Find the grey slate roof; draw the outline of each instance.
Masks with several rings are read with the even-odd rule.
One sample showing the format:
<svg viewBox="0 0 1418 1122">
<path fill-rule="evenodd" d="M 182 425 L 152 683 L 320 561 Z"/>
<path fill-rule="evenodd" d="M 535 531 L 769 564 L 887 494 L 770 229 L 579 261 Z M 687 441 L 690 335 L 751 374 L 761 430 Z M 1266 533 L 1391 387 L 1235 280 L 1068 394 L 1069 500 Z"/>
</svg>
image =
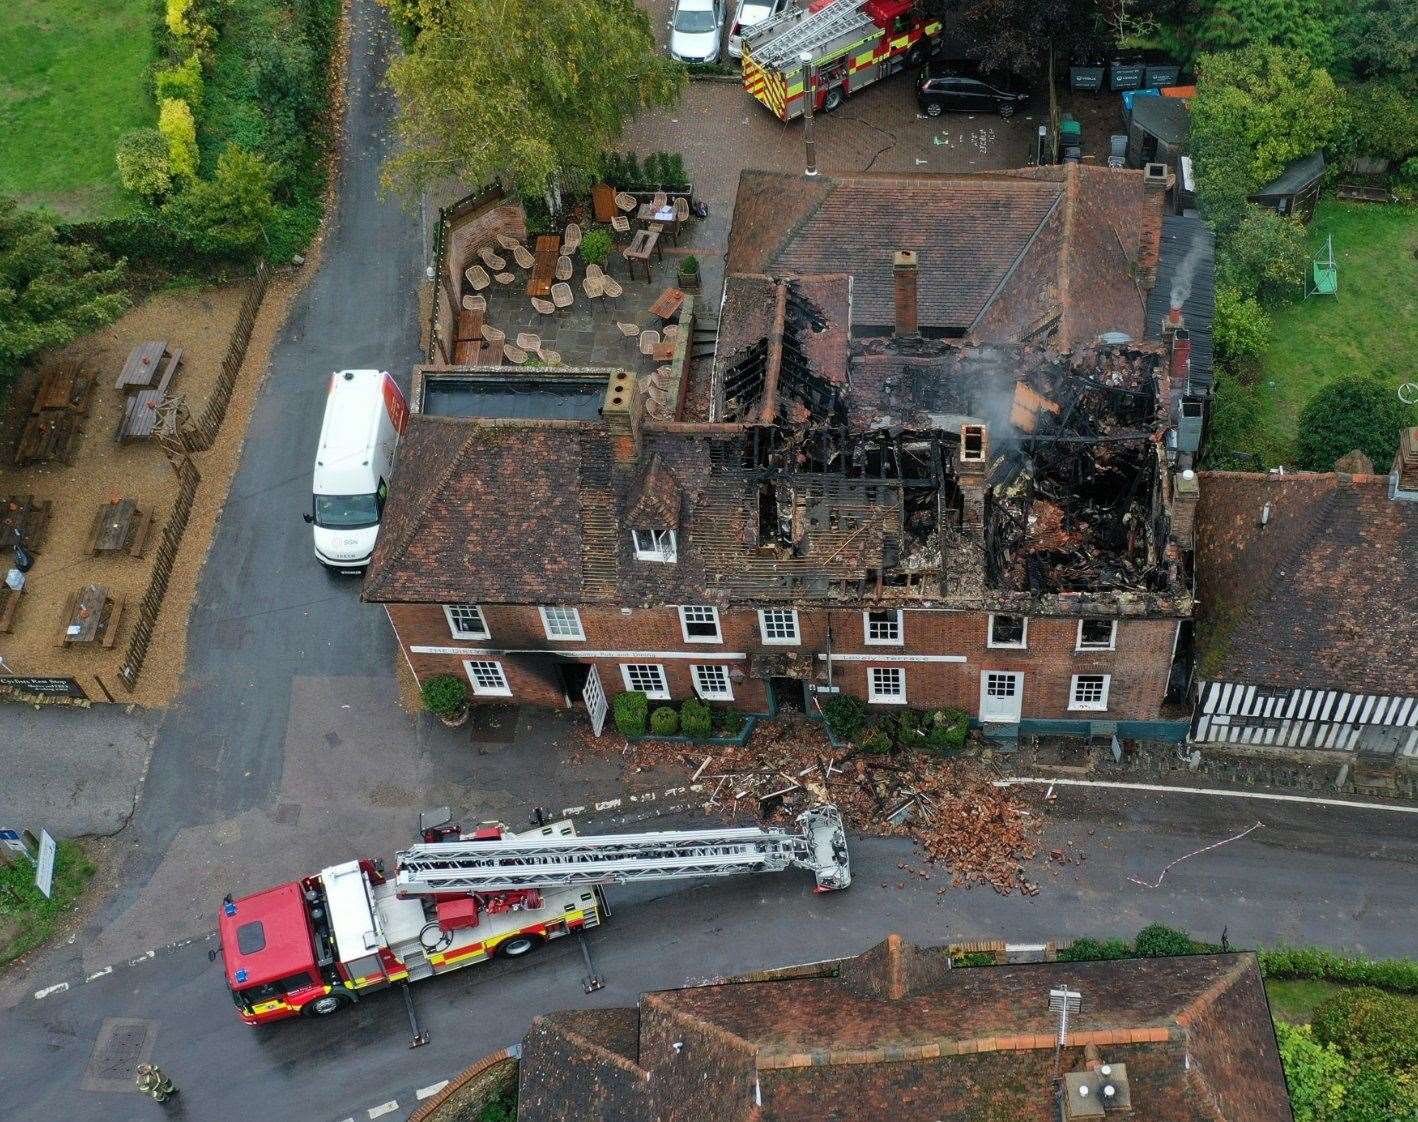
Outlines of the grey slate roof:
<svg viewBox="0 0 1418 1122">
<path fill-rule="evenodd" d="M 1190 113 L 1184 100 L 1180 98 L 1161 96 L 1151 97 L 1139 97 L 1134 100 L 1131 115 L 1131 121 L 1162 142 L 1169 144 L 1183 144 L 1188 137 L 1190 126 Z"/>
<path fill-rule="evenodd" d="M 1308 156 L 1297 158 L 1289 163 L 1275 179 L 1259 188 L 1250 198 L 1256 199 L 1292 195 L 1307 186 L 1323 174 L 1325 167 L 1325 160 L 1322 152 L 1318 151 Z"/>
<path fill-rule="evenodd" d="M 1160 338 L 1163 323 L 1171 307 L 1174 289 L 1180 296 L 1184 290 L 1187 296 L 1182 302 L 1184 322 L 1192 340 L 1192 378 L 1198 386 L 1209 391 L 1212 384 L 1214 363 L 1212 333 L 1215 310 L 1215 237 L 1209 226 L 1201 218 L 1192 216 L 1164 217 L 1156 284 L 1149 294 L 1146 309 L 1146 338 Z"/>
</svg>

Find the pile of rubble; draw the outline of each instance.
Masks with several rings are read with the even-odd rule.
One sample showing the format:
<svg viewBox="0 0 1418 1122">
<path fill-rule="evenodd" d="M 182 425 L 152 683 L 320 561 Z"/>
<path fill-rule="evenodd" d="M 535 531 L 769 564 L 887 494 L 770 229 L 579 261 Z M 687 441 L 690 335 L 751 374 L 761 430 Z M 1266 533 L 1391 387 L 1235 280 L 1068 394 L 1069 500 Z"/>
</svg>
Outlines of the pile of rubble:
<svg viewBox="0 0 1418 1122">
<path fill-rule="evenodd" d="M 751 815 L 765 822 L 787 822 L 807 807 L 824 802 L 836 804 L 853 830 L 911 837 L 930 860 L 948 868 L 954 886 L 987 884 L 1000 893 L 1036 894 L 1039 887 L 1024 876 L 1023 864 L 1035 856 L 1042 820 L 1017 789 L 993 786 L 996 775 L 978 758 L 947 759 L 924 752 L 874 754 L 855 748 L 834 748 L 817 721 L 781 717 L 758 725 L 746 744 L 692 749 L 681 743 L 639 741 L 631 749 L 636 766 L 649 767 L 682 762 L 701 789 L 707 810 L 733 817 Z"/>
</svg>

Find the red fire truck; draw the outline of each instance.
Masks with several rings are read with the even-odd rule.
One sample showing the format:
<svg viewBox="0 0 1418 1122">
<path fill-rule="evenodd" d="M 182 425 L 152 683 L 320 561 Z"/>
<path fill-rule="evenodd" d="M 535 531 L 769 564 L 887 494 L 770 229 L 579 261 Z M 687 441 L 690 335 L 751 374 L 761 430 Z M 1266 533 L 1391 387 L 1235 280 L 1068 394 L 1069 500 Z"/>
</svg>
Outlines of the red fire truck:
<svg viewBox="0 0 1418 1122">
<path fill-rule="evenodd" d="M 743 35 L 742 68 L 745 89 L 785 122 L 804 113 L 804 87 L 808 68 L 802 58 L 804 52 L 810 53 L 815 92 L 814 110 L 834 111 L 847 96 L 906 67 L 918 67 L 925 62 L 942 27 L 940 19 L 922 16 L 913 0 L 829 0 L 806 9 L 794 7 L 781 16 L 749 30 Z"/>
<path fill-rule="evenodd" d="M 846 888 L 851 880 L 843 823 L 835 807 L 821 806 L 799 815 L 797 834 L 778 829 L 730 828 L 579 837 L 569 819 L 513 835 L 499 824 L 485 824 L 466 836 L 450 823 L 447 808 L 422 816 L 422 843 L 396 855 L 396 874 L 390 878 L 378 862 L 353 860 L 241 899 L 225 898 L 218 923 L 225 979 L 242 1020 L 253 1025 L 294 1016 L 332 1015 L 376 988 L 437 975 L 497 956 L 516 957 L 530 953 L 548 940 L 600 924 L 608 914 L 601 886 L 632 881 L 711 877 L 800 867 L 815 874 L 819 892 Z"/>
</svg>

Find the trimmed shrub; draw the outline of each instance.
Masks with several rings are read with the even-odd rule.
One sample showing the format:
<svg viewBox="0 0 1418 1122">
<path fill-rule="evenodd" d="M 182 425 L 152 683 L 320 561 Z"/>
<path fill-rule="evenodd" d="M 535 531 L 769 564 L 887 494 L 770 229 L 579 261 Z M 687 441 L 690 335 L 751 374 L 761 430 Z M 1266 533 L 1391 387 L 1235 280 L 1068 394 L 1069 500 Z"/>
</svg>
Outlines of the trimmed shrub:
<svg viewBox="0 0 1418 1122">
<path fill-rule="evenodd" d="M 674 708 L 667 706 L 660 706 L 653 710 L 650 716 L 650 729 L 653 734 L 659 736 L 668 736 L 675 735 L 678 730 L 679 722 L 678 715 Z"/>
<path fill-rule="evenodd" d="M 170 190 L 172 180 L 169 145 L 165 137 L 156 128 L 137 128 L 125 132 L 120 138 L 116 147 L 115 158 L 121 183 L 127 189 L 149 201 L 162 197 Z"/>
<path fill-rule="evenodd" d="M 1222 285 L 1216 289 L 1213 335 L 1217 357 L 1220 361 L 1248 374 L 1256 369 L 1269 346 L 1272 323 L 1269 316 L 1256 299 L 1228 285 Z"/>
<path fill-rule="evenodd" d="M 588 264 L 603 265 L 608 257 L 612 244 L 610 235 L 606 230 L 598 228 L 589 231 L 584 235 L 579 252 L 582 260 Z"/>
<path fill-rule="evenodd" d="M 839 694 L 826 702 L 822 707 L 823 716 L 833 736 L 841 740 L 854 740 L 865 727 L 867 707 L 863 701 L 851 695 Z"/>
<path fill-rule="evenodd" d="M 200 113 L 203 101 L 204 89 L 201 58 L 194 52 L 182 62 L 170 67 L 157 69 L 154 76 L 156 98 L 160 104 L 164 99 L 179 99 L 187 102 L 195 115 Z"/>
<path fill-rule="evenodd" d="M 1311 1019 L 1315 1039 L 1324 1044 L 1331 1044 L 1344 1056 L 1359 1065 L 1371 1065 L 1396 1070 L 1418 1065 L 1418 1006 L 1411 1000 L 1371 987 L 1348 989 L 1327 999 L 1314 1009 Z"/>
<path fill-rule="evenodd" d="M 695 739 L 707 739 L 712 733 L 712 715 L 708 706 L 699 699 L 691 698 L 685 700 L 680 706 L 679 723 L 682 734 Z"/>
<path fill-rule="evenodd" d="M 1412 1075 L 1376 1069 L 1365 1069 L 1357 1072 L 1345 1090 L 1342 1103 L 1333 1116 L 1336 1122 L 1396 1122 L 1418 1118 L 1418 1088 Z"/>
<path fill-rule="evenodd" d="M 896 738 L 899 746 L 905 748 L 915 748 L 924 746 L 926 737 L 926 715 L 919 710 L 905 709 L 896 713 Z"/>
<path fill-rule="evenodd" d="M 1089 938 L 1081 938 L 1066 947 L 1059 948 L 1057 952 L 1057 961 L 1105 961 L 1129 958 L 1134 955 L 1133 947 L 1123 939 L 1098 940 Z"/>
<path fill-rule="evenodd" d="M 424 682 L 421 688 L 423 703 L 428 710 L 441 718 L 453 718 L 459 716 L 467 704 L 467 686 L 460 678 L 449 674 L 434 676 Z"/>
<path fill-rule="evenodd" d="M 194 52 L 209 50 L 216 41 L 216 31 L 207 20 L 198 0 L 166 0 L 165 19 L 169 32 L 183 45 Z"/>
<path fill-rule="evenodd" d="M 198 153 L 195 121 L 189 105 L 183 99 L 169 98 L 161 101 L 158 129 L 168 143 L 170 168 L 173 176 L 190 179 L 195 176 L 198 162 Z"/>
<path fill-rule="evenodd" d="M 1370 374 L 1354 374 L 1333 380 L 1316 391 L 1300 410 L 1295 450 L 1297 466 L 1306 470 L 1325 472 L 1332 470 L 1335 461 L 1356 448 L 1368 455 L 1378 471 L 1385 471 L 1393 461 L 1401 430 L 1414 423 L 1418 410 L 1403 403 L 1398 397 L 1393 386 Z"/>
<path fill-rule="evenodd" d="M 737 737 L 742 731 L 747 721 L 747 717 L 739 710 L 731 708 L 716 708 L 713 712 L 714 727 L 717 735 L 728 738 Z"/>
<path fill-rule="evenodd" d="M 964 711 L 950 708 L 939 708 L 927 711 L 925 718 L 925 743 L 927 747 L 941 751 L 957 751 L 964 747 L 969 729 L 969 717 Z"/>
<path fill-rule="evenodd" d="M 629 737 L 643 736 L 646 732 L 649 709 L 647 696 L 641 691 L 626 691 L 615 696 L 612 706 L 613 719 L 617 729 L 621 734 Z"/>
<path fill-rule="evenodd" d="M 891 752 L 895 744 L 895 739 L 889 730 L 880 725 L 873 728 L 859 739 L 859 746 L 863 751 L 874 754 L 883 754 Z"/>
<path fill-rule="evenodd" d="M 695 275 L 699 274 L 700 264 L 697 256 L 691 254 L 685 257 L 680 264 L 679 271 L 687 275 Z"/>
<path fill-rule="evenodd" d="M 1321 948 L 1281 946 L 1259 951 L 1258 956 L 1262 973 L 1265 977 L 1312 979 L 1374 986 L 1396 992 L 1418 993 L 1418 961 L 1411 959 L 1372 960 L 1361 956 L 1346 955 Z"/>
<path fill-rule="evenodd" d="M 1197 944 L 1185 933 L 1157 923 L 1144 927 L 1138 934 L 1134 944 L 1136 954 L 1141 957 L 1169 957 L 1193 954 L 1197 952 Z"/>
</svg>

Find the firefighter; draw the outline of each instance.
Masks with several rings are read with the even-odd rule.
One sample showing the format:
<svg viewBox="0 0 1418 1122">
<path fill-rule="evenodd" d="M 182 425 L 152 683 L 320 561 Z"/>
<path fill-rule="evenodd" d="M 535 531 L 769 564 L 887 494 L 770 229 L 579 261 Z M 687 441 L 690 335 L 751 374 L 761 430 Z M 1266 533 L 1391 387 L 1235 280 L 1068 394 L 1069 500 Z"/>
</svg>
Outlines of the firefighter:
<svg viewBox="0 0 1418 1122">
<path fill-rule="evenodd" d="M 156 1102 L 163 1103 L 171 1096 L 177 1093 L 177 1088 L 171 1079 L 156 1065 L 146 1063 L 138 1065 L 135 1082 L 138 1090 L 142 1093 L 150 1095 Z"/>
</svg>

